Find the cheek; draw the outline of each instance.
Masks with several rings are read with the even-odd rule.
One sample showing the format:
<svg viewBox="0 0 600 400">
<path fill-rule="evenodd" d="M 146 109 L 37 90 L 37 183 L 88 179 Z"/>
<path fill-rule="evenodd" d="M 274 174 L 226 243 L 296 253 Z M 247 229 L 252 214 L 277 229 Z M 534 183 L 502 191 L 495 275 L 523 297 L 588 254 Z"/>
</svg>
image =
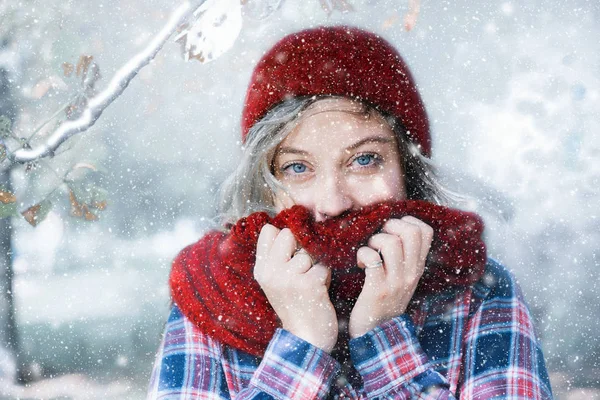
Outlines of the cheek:
<svg viewBox="0 0 600 400">
<path fill-rule="evenodd" d="M 315 191 L 308 188 L 288 187 L 287 192 L 281 191 L 277 193 L 274 197 L 274 201 L 275 211 L 278 212 L 291 207 L 295 205 L 301 205 L 306 207 L 311 208 L 314 203 L 314 199 Z"/>
<path fill-rule="evenodd" d="M 402 200 L 406 199 L 406 190 L 404 174 L 400 171 L 400 167 L 397 172 L 390 174 L 390 178 L 387 184 L 392 192 L 392 200 Z"/>
<path fill-rule="evenodd" d="M 356 194 L 354 196 L 357 203 L 362 206 L 366 206 L 372 204 L 385 201 L 402 200 L 406 198 L 406 193 L 403 175 L 399 172 L 389 172 L 391 173 L 382 174 L 365 181 L 364 180 L 353 182 L 353 187 L 352 192 Z"/>
</svg>

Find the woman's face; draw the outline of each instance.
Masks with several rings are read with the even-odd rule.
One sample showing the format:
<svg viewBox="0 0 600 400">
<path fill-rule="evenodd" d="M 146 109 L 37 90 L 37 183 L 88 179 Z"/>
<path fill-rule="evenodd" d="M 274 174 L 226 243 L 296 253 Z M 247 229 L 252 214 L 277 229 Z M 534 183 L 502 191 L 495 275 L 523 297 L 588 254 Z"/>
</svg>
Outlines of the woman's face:
<svg viewBox="0 0 600 400">
<path fill-rule="evenodd" d="M 278 212 L 293 205 L 302 205 L 312 210 L 317 221 L 322 221 L 330 217 L 337 216 L 347 211 L 384 201 L 406 199 L 406 194 L 401 159 L 395 135 L 388 125 L 381 117 L 364 116 L 361 106 L 346 99 L 325 99 L 317 102 L 306 110 L 296 126 L 277 148 L 272 163 L 274 175 L 287 189 L 288 193 L 282 191 L 274 194 L 275 206 Z"/>
</svg>

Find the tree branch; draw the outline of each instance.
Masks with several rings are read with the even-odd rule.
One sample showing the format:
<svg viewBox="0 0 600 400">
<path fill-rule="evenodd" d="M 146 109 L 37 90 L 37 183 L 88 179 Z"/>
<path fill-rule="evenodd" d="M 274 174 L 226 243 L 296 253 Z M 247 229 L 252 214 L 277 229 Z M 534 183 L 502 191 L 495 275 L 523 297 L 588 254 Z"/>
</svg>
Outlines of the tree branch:
<svg viewBox="0 0 600 400">
<path fill-rule="evenodd" d="M 31 149 L 20 149 L 13 152 L 9 152 L 8 157 L 12 163 L 25 163 L 53 155 L 59 146 L 71 137 L 86 130 L 93 125 L 108 106 L 119 97 L 132 80 L 142 68 L 148 65 L 179 26 L 191 16 L 207 0 L 187 0 L 174 10 L 168 22 L 143 51 L 139 53 L 117 71 L 107 87 L 102 92 L 90 99 L 86 108 L 76 120 L 63 122 L 59 127 L 43 144 Z"/>
</svg>

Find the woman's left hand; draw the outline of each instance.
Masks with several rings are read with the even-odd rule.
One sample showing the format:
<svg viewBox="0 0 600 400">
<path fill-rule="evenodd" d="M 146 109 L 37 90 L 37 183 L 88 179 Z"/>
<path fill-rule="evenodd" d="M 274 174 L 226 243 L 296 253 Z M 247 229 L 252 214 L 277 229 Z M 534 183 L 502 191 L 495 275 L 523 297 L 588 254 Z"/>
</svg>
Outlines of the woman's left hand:
<svg viewBox="0 0 600 400">
<path fill-rule="evenodd" d="M 381 323 L 404 313 L 412 297 L 420 279 L 424 271 L 426 259 L 433 239 L 433 229 L 419 219 L 409 216 L 398 219 L 391 219 L 384 224 L 382 232 L 371 236 L 367 246 L 360 248 L 357 253 L 357 263 L 359 267 L 365 269 L 365 283 L 350 316 L 349 327 L 350 338 L 355 338 L 361 336 Z"/>
</svg>

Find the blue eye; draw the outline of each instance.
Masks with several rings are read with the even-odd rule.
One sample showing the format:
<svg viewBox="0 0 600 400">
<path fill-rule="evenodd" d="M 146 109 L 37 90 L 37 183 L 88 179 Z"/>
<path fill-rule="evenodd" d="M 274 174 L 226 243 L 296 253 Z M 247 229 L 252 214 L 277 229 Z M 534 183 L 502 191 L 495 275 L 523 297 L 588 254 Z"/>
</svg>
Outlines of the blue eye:
<svg viewBox="0 0 600 400">
<path fill-rule="evenodd" d="M 294 174 L 301 174 L 305 172 L 306 172 L 307 166 L 301 163 L 292 163 L 294 164 L 290 164 L 284 167 L 283 170 L 287 170 L 287 171 L 291 170 Z"/>
<path fill-rule="evenodd" d="M 369 154 L 364 154 L 366 155 L 361 155 L 359 156 L 355 159 L 358 163 L 359 165 L 364 166 L 368 165 L 372 162 L 375 157 L 373 155 Z"/>
<path fill-rule="evenodd" d="M 303 164 L 293 164 L 292 168 L 294 172 L 298 173 L 302 173 L 306 171 L 306 166 Z"/>
</svg>

